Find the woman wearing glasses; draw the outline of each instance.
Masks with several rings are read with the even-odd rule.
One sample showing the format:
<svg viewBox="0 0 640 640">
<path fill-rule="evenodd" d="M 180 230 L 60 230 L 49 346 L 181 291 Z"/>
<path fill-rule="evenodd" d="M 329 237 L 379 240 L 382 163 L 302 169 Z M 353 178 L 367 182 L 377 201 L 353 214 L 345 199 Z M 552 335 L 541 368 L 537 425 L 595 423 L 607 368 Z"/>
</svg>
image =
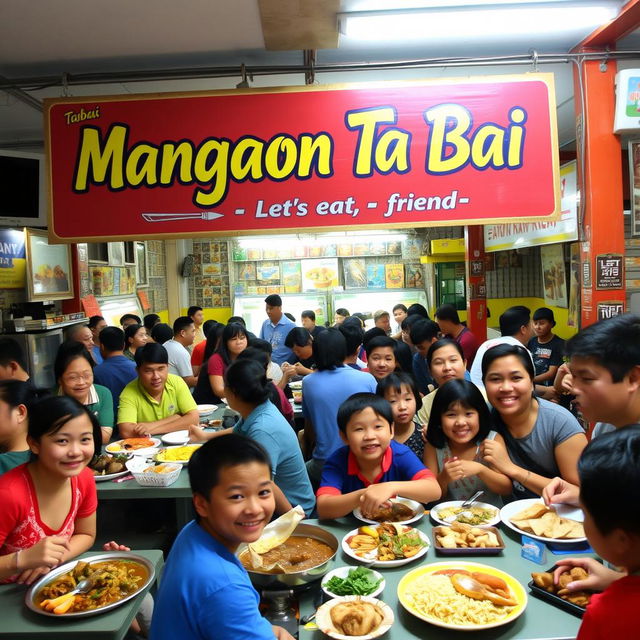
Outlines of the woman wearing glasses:
<svg viewBox="0 0 640 640">
<path fill-rule="evenodd" d="M 85 406 L 97 419 L 101 429 L 103 445 L 108 443 L 112 434 L 114 423 L 113 399 L 110 390 L 102 385 L 94 384 L 93 371 L 93 361 L 89 353 L 81 342 L 65 342 L 60 347 L 54 365 L 54 373 L 59 386 L 59 395 L 64 395 L 72 397 Z"/>
</svg>

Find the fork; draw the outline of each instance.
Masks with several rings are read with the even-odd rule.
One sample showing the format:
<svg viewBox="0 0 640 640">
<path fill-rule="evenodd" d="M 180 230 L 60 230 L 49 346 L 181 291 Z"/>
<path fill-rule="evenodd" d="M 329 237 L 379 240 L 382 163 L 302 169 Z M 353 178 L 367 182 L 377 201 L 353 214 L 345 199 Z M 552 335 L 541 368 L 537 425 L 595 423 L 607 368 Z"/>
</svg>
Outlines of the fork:
<svg viewBox="0 0 640 640">
<path fill-rule="evenodd" d="M 461 505 L 462 509 L 469 506 L 479 498 L 484 492 L 483 490 L 479 490 L 468 499 L 464 501 Z"/>
</svg>

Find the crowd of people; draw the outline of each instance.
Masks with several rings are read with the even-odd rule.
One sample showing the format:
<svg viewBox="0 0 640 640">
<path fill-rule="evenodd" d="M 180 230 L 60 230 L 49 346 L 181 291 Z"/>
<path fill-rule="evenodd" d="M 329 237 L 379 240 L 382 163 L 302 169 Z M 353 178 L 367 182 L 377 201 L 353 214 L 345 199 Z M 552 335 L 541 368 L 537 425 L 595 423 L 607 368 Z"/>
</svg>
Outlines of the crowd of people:
<svg viewBox="0 0 640 640">
<path fill-rule="evenodd" d="M 332 327 L 320 327 L 312 310 L 303 311 L 299 325 L 283 312 L 281 297 L 274 294 L 265 299 L 267 317 L 256 335 L 250 332 L 241 317 L 231 317 L 226 324 L 204 319 L 201 307 L 191 307 L 169 327 L 155 313 L 142 319 L 130 313 L 121 318 L 121 327 L 108 326 L 99 315 L 74 328 L 60 348 L 53 367 L 57 386 L 52 394 L 34 388 L 20 346 L 8 337 L 0 340 L 0 580 L 28 584 L 54 567 L 95 545 L 97 492 L 87 464 L 102 445 L 114 439 L 158 435 L 188 428 L 192 442 L 203 442 L 188 466 L 197 519 L 180 532 L 170 553 L 151 627 L 152 638 L 171 638 L 191 630 L 189 637 L 291 638 L 284 630 L 270 627 L 259 614 L 256 594 L 234 553 L 240 543 L 255 541 L 271 518 L 300 505 L 308 517 L 340 518 L 358 507 L 364 515 L 374 513 L 398 493 L 428 505 L 444 499 L 466 499 L 481 488 L 484 501 L 499 506 L 511 500 L 542 496 L 547 503 L 580 503 L 585 511 L 585 531 L 595 551 L 618 569 L 608 569 L 589 559 L 559 561 L 586 567 L 589 577 L 567 588 L 605 590 L 591 601 L 579 638 L 631 637 L 629 602 L 640 597 L 640 522 L 634 505 L 640 485 L 640 353 L 640 318 L 627 314 L 589 326 L 566 342 L 554 334 L 555 317 L 549 308 L 510 307 L 499 318 L 501 337 L 479 343 L 451 304 L 438 307 L 433 320 L 419 303 L 373 313 L 373 328 L 365 329 L 365 315 L 337 308 Z M 239 416 L 233 427 L 212 433 L 200 427 L 197 406 L 224 400 Z M 293 419 L 290 384 L 301 380 L 303 425 Z M 578 418 L 597 423 L 590 442 Z"/>
</svg>

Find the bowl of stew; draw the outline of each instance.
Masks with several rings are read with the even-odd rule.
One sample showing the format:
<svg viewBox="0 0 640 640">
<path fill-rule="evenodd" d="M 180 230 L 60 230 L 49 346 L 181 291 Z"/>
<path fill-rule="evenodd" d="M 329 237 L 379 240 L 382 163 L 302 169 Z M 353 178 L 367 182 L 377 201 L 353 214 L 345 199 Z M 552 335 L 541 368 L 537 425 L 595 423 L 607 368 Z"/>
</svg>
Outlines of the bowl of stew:
<svg viewBox="0 0 640 640">
<path fill-rule="evenodd" d="M 277 564 L 271 570 L 254 569 L 250 563 L 249 552 L 246 544 L 240 545 L 237 552 L 237 556 L 247 571 L 254 586 L 261 589 L 287 589 L 319 580 L 325 575 L 339 547 L 339 542 L 332 533 L 316 525 L 307 524 L 303 522 L 298 524 L 292 535 L 282 544 L 263 555 L 263 560 L 268 564 Z"/>
</svg>

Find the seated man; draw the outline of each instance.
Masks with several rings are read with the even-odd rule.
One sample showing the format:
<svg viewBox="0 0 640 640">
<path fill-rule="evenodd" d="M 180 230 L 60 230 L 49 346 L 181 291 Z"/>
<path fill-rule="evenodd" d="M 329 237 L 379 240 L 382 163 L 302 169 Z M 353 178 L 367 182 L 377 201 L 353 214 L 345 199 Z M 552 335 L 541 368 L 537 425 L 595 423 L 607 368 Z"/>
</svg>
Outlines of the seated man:
<svg viewBox="0 0 640 640">
<path fill-rule="evenodd" d="M 117 421 L 120 435 L 125 438 L 161 434 L 186 429 L 191 425 L 200 423 L 196 404 L 183 378 L 168 373 L 168 354 L 164 347 L 156 343 L 148 343 L 144 347 L 137 349 L 135 354 L 138 377 L 127 385 L 120 396 Z"/>
<path fill-rule="evenodd" d="M 94 368 L 94 381 L 98 384 L 103 385 L 111 391 L 114 405 L 114 415 L 117 416 L 120 395 L 126 385 L 137 377 L 136 364 L 124 355 L 124 346 L 125 342 L 124 333 L 119 327 L 105 327 L 101 332 L 101 338 L 100 349 L 103 361 Z"/>
<path fill-rule="evenodd" d="M 167 351 L 169 360 L 169 373 L 179 375 L 189 387 L 195 387 L 197 383 L 197 376 L 194 375 L 191 363 L 191 355 L 188 349 L 192 346 L 195 336 L 195 325 L 193 320 L 188 316 L 181 316 L 176 319 L 173 324 L 173 338 L 164 343 L 164 346 Z"/>
<path fill-rule="evenodd" d="M 313 356 L 313 338 L 308 330 L 302 327 L 294 327 L 285 338 L 285 346 L 292 350 L 298 360 L 293 364 L 286 362 L 282 364 L 282 370 L 284 375 L 289 379 L 294 376 L 305 376 L 312 373 L 315 366 L 315 362 Z"/>
<path fill-rule="evenodd" d="M 364 516 L 374 515 L 382 506 L 387 506 L 390 498 L 400 495 L 425 503 L 441 498 L 441 489 L 435 477 L 408 447 L 393 440 L 394 431 L 392 409 L 385 399 L 372 393 L 356 393 L 340 405 L 337 415 L 337 421 L 342 441 L 347 445 L 334 451 L 325 462 L 320 487 L 317 493 L 317 509 L 319 519 L 344 517 L 359 506 Z"/>
</svg>

